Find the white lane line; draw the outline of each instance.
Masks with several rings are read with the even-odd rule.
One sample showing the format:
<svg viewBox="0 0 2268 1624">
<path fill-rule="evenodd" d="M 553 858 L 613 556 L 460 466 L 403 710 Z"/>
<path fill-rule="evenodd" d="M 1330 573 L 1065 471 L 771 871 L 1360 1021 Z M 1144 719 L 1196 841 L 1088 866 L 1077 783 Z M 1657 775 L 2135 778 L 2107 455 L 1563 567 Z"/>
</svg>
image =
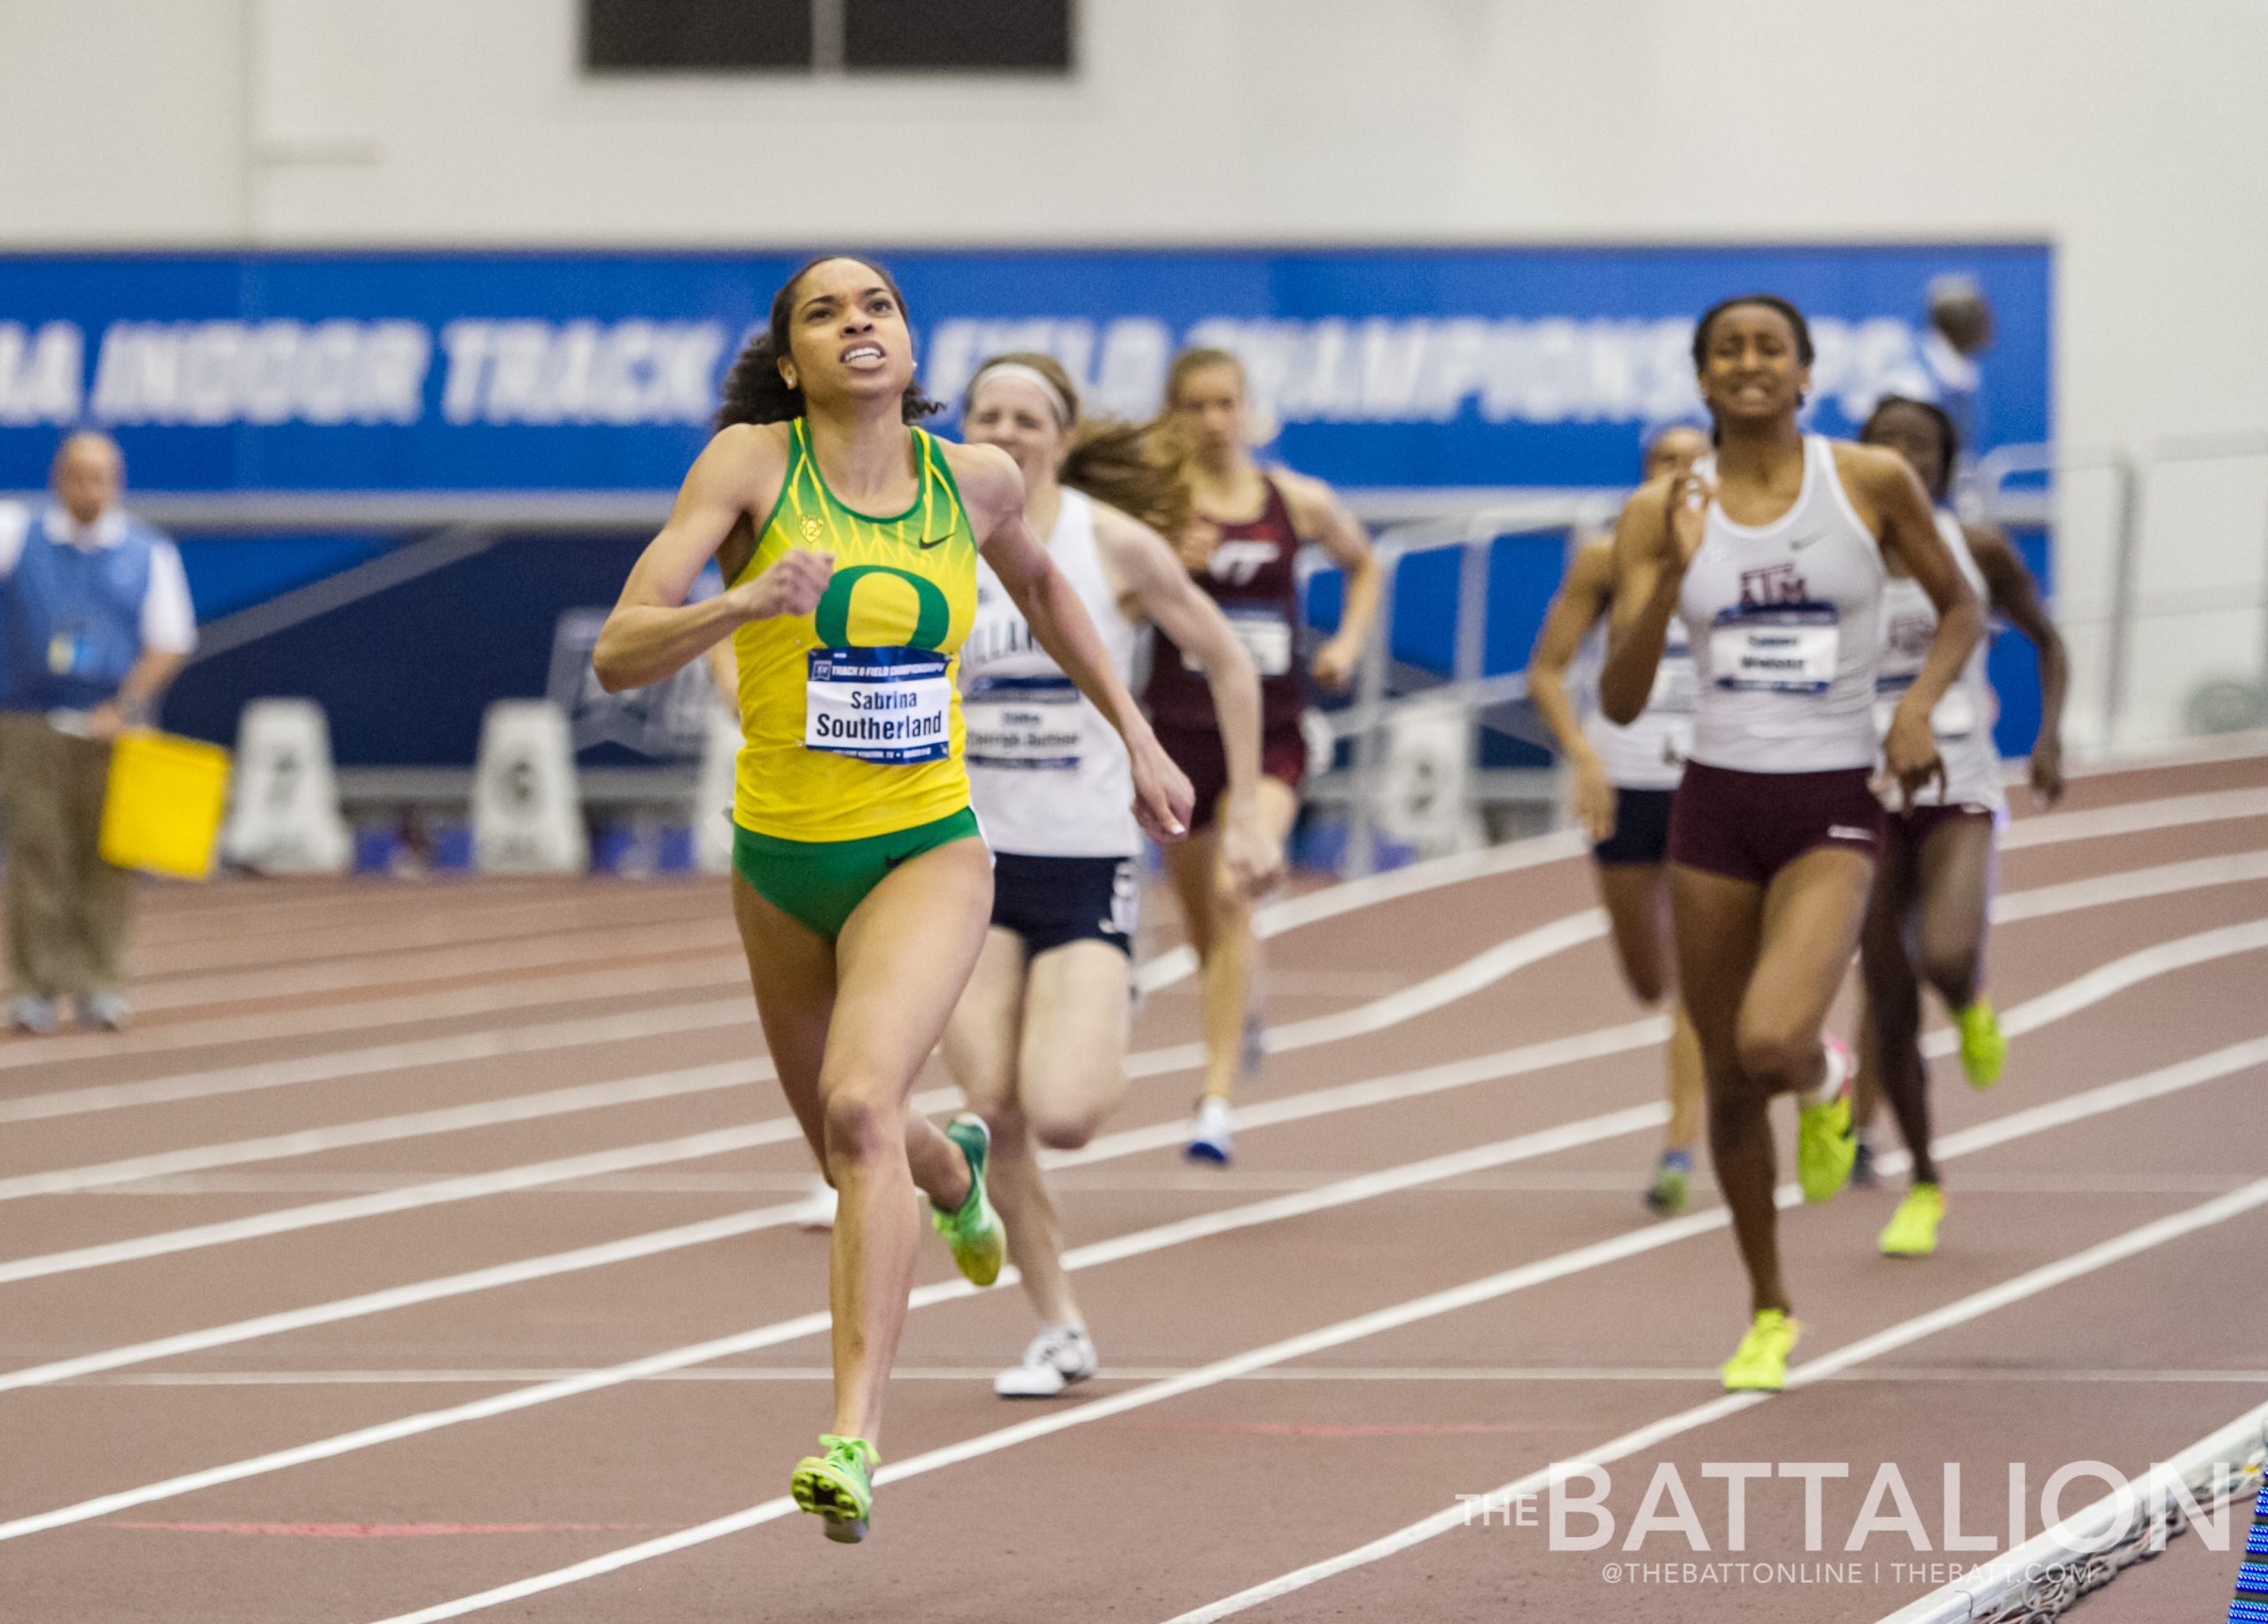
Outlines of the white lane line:
<svg viewBox="0 0 2268 1624">
<path fill-rule="evenodd" d="M 0 1200 L 98 1188 L 159 1177 L 528 1120 L 726 1087 L 735 1078 L 734 1063 L 722 1063 L 485 1102 L 125 1159 L 108 1163 L 0 1178 Z M 1594 908 L 1566 916 L 1496 944 L 1446 972 L 1350 1009 L 1268 1029 L 1265 1045 L 1274 1054 L 1375 1033 L 1465 998 L 1521 969 L 1605 934 L 1605 915 Z M 328 1059 L 282 1061 L 158 1083 L 72 1091 L 0 1103 L 0 1116 L 60 1114 L 88 1093 L 126 1104 L 132 1091 L 206 1086 L 217 1076 L 250 1090 L 315 1079 L 326 1066 L 377 1070 L 482 1058 L 480 1050 L 507 1031 L 392 1044 Z M 2254 852 L 2129 871 L 2008 894 L 1994 901 L 1992 917 L 2000 924 L 2198 889 L 2268 879 L 2268 852 Z M 734 999 L 521 1030 L 531 1051 L 741 1022 L 748 1015 L 746 1001 Z M 1202 1045 L 1185 1043 L 1130 1056 L 1128 1076 L 1139 1078 L 1184 1069 L 1202 1062 Z M 1175 1123 L 1146 1130 L 1156 1146 L 1171 1142 L 1182 1129 Z M 746 1062 L 736 1074 L 754 1078 L 775 1076 L 767 1060 Z"/>
<path fill-rule="evenodd" d="M 681 1096 L 777 1076 L 771 1061 L 760 1058 L 647 1074 L 625 1079 L 144 1155 L 81 1167 L 0 1177 L 0 1201 L 84 1191 L 188 1171 L 201 1171 Z M 1448 971 L 1345 1011 L 1270 1029 L 1266 1042 L 1270 1053 L 1288 1052 L 1385 1030 L 1471 996 L 1527 965 L 1604 934 L 1604 914 L 1594 909 L 1496 944 Z M 214 1077 L 233 1077 L 244 1090 L 310 1081 L 326 1067 L 381 1070 L 486 1058 L 481 1052 L 501 1033 L 400 1043 L 327 1060 L 280 1061 L 159 1084 L 126 1084 L 106 1091 L 82 1090 L 10 1101 L 24 1114 L 63 1115 L 65 1106 L 98 1091 L 115 1101 L 127 1092 L 160 1087 L 208 1087 Z M 748 999 L 739 998 L 708 1006 L 681 1006 L 527 1030 L 521 1053 L 742 1022 L 753 1014 Z M 1128 1074 L 1138 1078 L 1186 1068 L 1202 1062 L 1201 1045 L 1182 1044 L 1130 1056 Z M 949 1091 L 928 1091 L 926 1109 L 953 1098 Z"/>
<path fill-rule="evenodd" d="M 2054 843 L 2268 816 L 2268 789 L 2250 788 L 2193 794 L 2084 810 L 2067 811 L 2017 820 L 2001 832 L 1998 843 L 2002 850 L 2020 850 Z"/>
<path fill-rule="evenodd" d="M 753 1084 L 775 1075 L 770 1061 L 762 1059 L 721 1062 L 486 1101 L 121 1159 L 109 1162 L 0 1178 L 0 1201 L 76 1193 L 169 1176 L 539 1120 L 604 1107 L 653 1102 Z"/>
<path fill-rule="evenodd" d="M 752 1013 L 745 998 L 737 998 L 622 1015 L 491 1030 L 117 1084 L 89 1086 L 0 1101 L 0 1123 L 48 1118 L 328 1081 L 395 1069 L 642 1037 L 670 1030 L 732 1025 Z M 1581 841 L 1573 831 L 1564 832 L 1433 860 L 1266 906 L 1258 915 L 1265 936 L 1483 874 L 1508 873 L 1581 855 Z M 2004 847 L 2034 846 L 2268 812 L 2268 791 L 2242 789 L 2023 820 L 2004 834 Z M 2206 859 L 2203 864 L 2132 872 L 2124 890 L 2102 889 L 2119 875 L 2047 889 L 2064 897 L 2059 906 L 2085 906 L 2093 897 L 2121 900 L 2257 874 L 2239 859 Z M 1469 990 L 1601 933 L 1596 909 L 1561 917 L 1492 950 L 1511 959 L 1492 978 L 1481 957 L 1449 974 L 1472 976 Z M 1290 1049 L 1371 1030 L 1357 1011 L 1271 1030 L 1270 1049 Z M 1136 977 L 1148 991 L 1169 985 L 1193 971 L 1194 956 L 1179 948 L 1138 967 Z M 1137 1076 L 1194 1065 L 1202 1058 L 1200 1045 L 1185 1045 L 1134 1058 Z M 431 1014 L 479 1013 L 476 1001 L 494 993 L 471 989 L 433 994 Z M 1437 978 L 1380 1000 L 1419 1014 L 1432 1009 Z M 205 1023 L 215 1043 L 255 1035 L 264 1015 Z M 25 1063 L 58 1051 L 29 1045 L 0 1047 L 0 1068 Z M 2035 915 L 2004 913 L 2038 893 L 2013 893 L 1996 903 L 1996 919 Z M 658 972 L 646 967 L 617 991 L 638 991 Z M 298 1016 L 284 1011 L 268 1036 L 282 1036 Z M 379 1007 L 390 1018 L 416 999 L 394 999 Z M 578 986 L 604 983 L 602 974 L 574 978 Z"/>
<path fill-rule="evenodd" d="M 138 1029 L 123 1036 L 97 1033 L 61 1035 L 31 1042 L 0 1045 L 0 1070 L 87 1059 L 115 1060 L 161 1057 L 210 1046 L 374 1030 L 391 1025 L 490 1014 L 617 997 L 639 997 L 745 989 L 746 964 L 736 955 L 719 958 L 718 972 L 705 975 L 696 962 L 680 960 L 661 964 L 629 963 L 601 971 L 477 984 L 384 998 L 325 1003 Z"/>
<path fill-rule="evenodd" d="M 2068 768 L 2065 776 L 2071 778 L 2126 775 L 2186 766 L 2259 758 L 2268 754 L 2268 729 L 2255 729 L 2189 739 L 2130 752 Z"/>
<path fill-rule="evenodd" d="M 886 1465 L 875 1474 L 877 1486 L 909 1479 L 1199 1391 L 1263 1368 L 1496 1299 L 1611 1261 L 1612 1241 L 1407 1302 L 1215 1363 L 1199 1370 Z M 1839 1348 L 1790 1372 L 1790 1386 L 1807 1385 L 2268 1203 L 2268 1178 L 2232 1194 L 2150 1224 Z M 793 1502 L 783 1496 L 716 1519 L 505 1585 L 387 1619 L 381 1624 L 434 1624 L 598 1577 L 792 1515 Z M 1604 1464 L 1764 1401 L 1765 1395 L 1728 1395 L 1619 1438 L 1586 1457 Z M 1344 1569 L 1320 1564 L 1211 1606 L 1182 1615 L 1172 1624 L 1205 1624 Z M 1421 1524 L 1410 1544 L 1461 1524 L 1469 1509 L 1463 1504 Z M 1504 1496 L 1540 1491 L 1559 1467 L 1532 1474 L 1496 1491 Z M 1336 1560 L 1348 1567 L 1392 1553 L 1383 1540 Z M 1615 1255 L 1654 1248 L 1637 1245 Z M 1631 1239 L 1659 1237 L 1660 1228 Z"/>
<path fill-rule="evenodd" d="M 654 1255 L 794 1223 L 803 1208 L 801 1201 L 398 1286 L 0 1373 L 0 1392 L 73 1379 L 87 1374 L 167 1358 L 428 1302 Z M 1652 1020 L 1571 1039 L 1526 1045 L 1491 1055 L 1252 1107 L 1239 1125 L 1254 1128 L 1530 1073 L 1661 1041 L 1666 1024 Z M 1161 1138 L 1159 1130 L 1137 1129 L 1103 1137 L 1075 1153 L 1043 1153 L 1044 1164 L 1091 1163 L 1180 1142 L 1177 1129 Z M 1639 1108 L 1661 1115 L 1658 1105 Z"/>
<path fill-rule="evenodd" d="M 832 1322 L 820 1310 L 566 1379 L 411 1416 L 161 1480 L 0 1525 L 0 1542 L 91 1519 L 119 1511 L 548 1403 L 824 1333 Z M 1340 1208 L 1481 1169 L 1542 1156 L 1659 1125 L 1667 1110 L 1658 1101 L 1347 1179 L 1338 1185 L 1200 1215 L 1069 1250 L 1061 1260 L 1065 1270 L 1079 1270 L 1255 1226 Z M 1948 1136 L 1936 1148 L 1940 1159 L 1951 1159 L 2268 1064 L 2268 1036 Z M 1496 1287 L 1473 1302 L 1571 1274 L 1725 1226 L 1728 1215 L 1720 1208 L 1649 1227 L 1494 1278 L 1523 1283 Z M 909 1294 L 909 1311 L 978 1293 L 967 1280 L 954 1279 L 917 1288 Z M 1791 1185 L 1776 1192 L 1782 1208 L 1800 1204 L 1800 1191 Z M 1903 1158 L 1886 1154 L 1878 1163 L 1886 1173 L 1899 1170 Z"/>
<path fill-rule="evenodd" d="M 1789 1389 L 1812 1385 L 1880 1356 L 2268 1204 L 2268 1177 L 2223 1196 L 2157 1220 L 1845 1346 L 1789 1371 Z M 1177 1615 L 1169 1624 L 1211 1624 L 1352 1569 L 1379 1561 L 1465 1525 L 1470 1507 L 1460 1504 L 1334 1558 L 1314 1563 L 1208 1605 Z M 1493 1491 L 1492 1498 L 1510 1501 L 1544 1491 L 1582 1465 L 1607 1465 L 1768 1401 L 1767 1394 L 1729 1394 L 1635 1429 L 1573 1458 L 1518 1478 Z M 431 1610 L 391 1620 L 387 1624 L 404 1624 L 455 1615 Z"/>
<path fill-rule="evenodd" d="M 1429 860 L 1264 906 L 1255 914 L 1255 932 L 1263 938 L 1361 909 L 1471 880 L 1579 858 L 1588 849 L 1579 829 L 1562 829 L 1549 834 Z M 2268 815 L 2268 789 L 2248 789 L 2181 796 L 2069 812 L 2054 812 L 2022 819 L 2002 832 L 2000 843 L 2003 850 L 2016 850 L 2210 822 Z M 1137 969 L 1137 982 L 1144 991 L 1156 991 L 1195 974 L 1195 953 L 1184 945 L 1161 955 Z"/>
<path fill-rule="evenodd" d="M 1309 1365 L 1252 1371 L 1237 1380 L 1325 1384 L 1539 1384 L 1642 1383 L 1715 1386 L 1720 1379 L 1717 1367 L 1420 1367 Z M 501 1386 L 579 1378 L 587 1368 L 475 1370 L 276 1370 L 143 1372 L 90 1379 L 78 1385 L 97 1387 L 183 1387 Z M 2145 1386 L 2206 1385 L 2268 1386 L 2268 1370 L 2026 1369 L 1895 1366 L 1832 1376 L 1831 1380 L 2005 1386 L 2057 1384 Z M 713 1366 L 662 1372 L 641 1379 L 644 1383 L 827 1383 L 834 1379 L 831 1366 Z M 992 1363 L 981 1366 L 897 1366 L 890 1381 L 989 1382 L 999 1368 Z M 1092 1379 L 1100 1384 L 1169 1379 L 1199 1367 L 1105 1365 Z"/>
<path fill-rule="evenodd" d="M 1450 969 L 1393 993 L 1350 1009 L 1265 1029 L 1262 1044 L 1268 1053 L 1279 1053 L 1372 1034 L 1429 1014 L 1473 995 L 1525 967 L 1605 935 L 1607 923 L 1604 911 L 1593 908 L 1568 915 L 1497 944 Z M 1192 1068 L 1204 1061 L 1203 1045 L 1192 1043 L 1165 1047 L 1130 1057 L 1126 1071 L 1130 1079 Z"/>
<path fill-rule="evenodd" d="M 712 903 L 724 893 L 720 885 L 702 907 L 692 897 L 672 898 L 644 891 L 616 892 L 611 898 L 594 891 L 543 905 L 498 898 L 493 906 L 441 909 L 422 906 L 394 910 L 392 918 L 364 905 L 344 919 L 261 929 L 244 925 L 195 939 L 149 937 L 150 955 L 182 959 L 194 970 L 254 970 L 352 955 L 369 956 L 480 946 L 517 939 L 658 926 L 687 929 L 717 936 L 722 946 L 739 946 Z M 137 967 L 143 975 L 171 973 L 150 965 Z"/>
<path fill-rule="evenodd" d="M 0 1393 L 447 1298 L 651 1255 L 792 1222 L 797 1203 L 673 1228 L 117 1348 L 0 1374 Z M 1262 1103 L 1239 1110 L 1239 1125 L 1252 1129 L 1398 1101 L 1649 1046 L 1666 1036 L 1666 1022 L 1655 1018 Z M 2268 945 L 2268 918 L 2142 949 L 2004 1012 L 2003 1030 L 2020 1037 L 2156 975 Z M 1161 1124 L 1105 1135 L 1077 1152 L 1043 1154 L 1043 1163 L 1052 1168 L 1076 1167 L 1179 1143 L 1178 1124 Z M 459 1178 L 392 1193 L 413 1196 L 438 1191 L 442 1201 L 489 1193 Z M 327 1224 L 346 1201 L 290 1210 Z M 1950 1053 L 1952 1034 L 1940 1031 L 1924 1041 L 1930 1053 Z M 1903 1152 L 1884 1157 L 1884 1170 L 1895 1171 Z M 792 1123 L 769 1125 L 792 1131 Z"/>
<path fill-rule="evenodd" d="M 664 1037 L 678 1032 L 744 1025 L 755 1032 L 753 1002 L 743 997 L 386 1044 L 187 1073 L 140 1082 L 85 1086 L 0 1100 L 0 1123 L 44 1120 L 146 1105 L 176 1103 L 425 1067 L 493 1060 L 509 1056 Z"/>
<path fill-rule="evenodd" d="M 71 1090 L 0 1102 L 0 1122 L 55 1116 L 154 1101 L 256 1090 L 422 1065 L 441 1064 L 741 1023 L 750 1013 L 745 998 L 382 1045 L 354 1052 L 270 1062 L 147 1083 Z M 0 1179 L 0 1200 L 100 1187 L 169 1173 L 200 1170 L 661 1098 L 725 1084 L 681 1081 L 692 1074 L 681 1070 L 406 1115 Z M 1507 939 L 1439 975 L 1350 1009 L 1268 1029 L 1263 1040 L 1269 1053 L 1285 1053 L 1374 1033 L 1446 1007 L 1524 968 L 1605 934 L 1604 912 L 1589 908 Z M 2003 923 L 2268 877 L 2268 852 L 2252 852 L 2117 873 L 2014 893 L 1994 899 L 1992 919 Z M 1129 1077 L 1146 1077 L 1192 1068 L 1202 1061 L 1202 1045 L 1182 1044 L 1137 1053 L 1127 1062 Z M 767 1061 L 750 1061 L 753 1076 L 774 1076 Z"/>
<path fill-rule="evenodd" d="M 538 1187 L 566 1180 L 718 1155 L 801 1137 L 791 1119 L 777 1119 L 664 1140 L 614 1148 L 417 1185 L 286 1208 L 108 1243 L 0 1263 L 0 1286 L 409 1210 Z"/>
<path fill-rule="evenodd" d="M 705 924 L 695 927 L 675 924 L 585 929 L 485 945 L 369 958 L 338 959 L 255 972 L 229 971 L 164 977 L 138 991 L 136 1000 L 144 1011 L 164 1011 L 211 1004 L 287 998 L 564 966 L 600 966 L 618 958 L 731 945 L 729 925 L 715 929 Z"/>
<path fill-rule="evenodd" d="M 1992 921 L 2001 923 L 2046 917 L 2080 909 L 2268 878 L 2268 851 L 2258 851 L 2124 871 L 2013 893 L 1995 903 Z"/>
</svg>

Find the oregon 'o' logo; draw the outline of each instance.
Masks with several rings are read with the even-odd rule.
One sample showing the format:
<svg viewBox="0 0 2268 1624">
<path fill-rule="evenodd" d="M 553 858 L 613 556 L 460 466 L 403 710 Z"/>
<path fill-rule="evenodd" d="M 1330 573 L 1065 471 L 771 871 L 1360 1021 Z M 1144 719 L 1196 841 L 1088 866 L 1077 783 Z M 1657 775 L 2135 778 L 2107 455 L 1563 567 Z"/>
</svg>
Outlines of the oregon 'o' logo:
<svg viewBox="0 0 2268 1624">
<path fill-rule="evenodd" d="M 836 571 L 814 612 L 814 629 L 819 643 L 830 648 L 879 648 L 905 646 L 933 651 L 942 647 L 951 626 L 951 609 L 944 591 L 933 580 L 885 565 L 863 564 Z"/>
</svg>

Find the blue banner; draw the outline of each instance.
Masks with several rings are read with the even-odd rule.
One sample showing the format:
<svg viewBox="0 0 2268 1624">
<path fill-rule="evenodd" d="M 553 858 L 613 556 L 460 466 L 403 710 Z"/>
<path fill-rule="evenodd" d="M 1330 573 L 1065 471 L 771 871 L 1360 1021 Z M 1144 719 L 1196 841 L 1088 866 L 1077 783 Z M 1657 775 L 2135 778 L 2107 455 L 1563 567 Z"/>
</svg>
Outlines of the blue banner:
<svg viewBox="0 0 2268 1624">
<path fill-rule="evenodd" d="M 2051 254 L 2045 245 L 1988 245 L 907 252 L 881 255 L 904 283 L 931 392 L 952 399 L 983 356 L 1002 348 L 1045 348 L 1064 360 L 1099 409 L 1132 416 L 1153 410 L 1170 353 L 1187 343 L 1224 344 L 1247 358 L 1257 406 L 1284 461 L 1350 486 L 1617 486 L 1633 478 L 1637 427 L 1693 409 L 1689 326 L 1701 307 L 1734 291 L 1776 291 L 1806 309 L 1820 348 L 1813 386 L 1814 427 L 1841 433 L 1884 392 L 1937 396 L 1970 387 L 1928 342 L 1924 289 L 1943 274 L 1972 277 L 1992 305 L 1997 331 L 1968 413 L 1982 447 L 2049 436 Z M 724 368 L 796 260 L 774 253 L 261 253 L 0 256 L 0 490 L 39 486 L 61 427 L 91 423 L 118 434 L 138 486 L 167 490 L 647 490 L 673 487 L 701 443 Z"/>
</svg>

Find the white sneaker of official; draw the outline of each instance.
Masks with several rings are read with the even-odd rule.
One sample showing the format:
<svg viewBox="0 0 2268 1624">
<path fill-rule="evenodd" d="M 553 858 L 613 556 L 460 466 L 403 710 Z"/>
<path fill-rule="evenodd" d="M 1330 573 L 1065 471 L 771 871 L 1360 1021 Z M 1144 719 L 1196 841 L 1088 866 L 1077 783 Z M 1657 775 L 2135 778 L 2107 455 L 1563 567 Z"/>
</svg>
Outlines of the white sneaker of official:
<svg viewBox="0 0 2268 1624">
<path fill-rule="evenodd" d="M 230 805 L 222 839 L 222 855 L 229 863 L 270 874 L 333 874 L 346 872 L 353 860 L 353 837 L 341 807 L 326 716 L 317 701 L 306 698 L 268 698 L 250 702 L 240 715 Z"/>
<path fill-rule="evenodd" d="M 583 874 L 588 867 L 589 853 L 568 720 L 563 709 L 550 701 L 506 700 L 493 702 L 483 717 L 471 805 L 475 865 L 481 872 L 502 874 Z"/>
</svg>

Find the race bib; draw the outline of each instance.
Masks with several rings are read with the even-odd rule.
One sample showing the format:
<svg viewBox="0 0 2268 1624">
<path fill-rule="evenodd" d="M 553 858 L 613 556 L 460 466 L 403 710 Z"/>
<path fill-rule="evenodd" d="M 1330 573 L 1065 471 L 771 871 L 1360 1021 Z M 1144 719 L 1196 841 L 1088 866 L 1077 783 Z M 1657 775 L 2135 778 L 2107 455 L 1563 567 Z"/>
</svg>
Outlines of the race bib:
<svg viewBox="0 0 2268 1624">
<path fill-rule="evenodd" d="M 949 758 L 951 688 L 946 656 L 909 647 L 814 650 L 808 656 L 805 748 L 876 763 L 909 764 L 942 760 Z"/>
<path fill-rule="evenodd" d="M 1720 689 L 1813 694 L 1825 693 L 1835 677 L 1839 644 L 1838 612 L 1829 604 L 1809 604 L 1728 610 L 1720 614 L 1712 629 L 1710 647 L 1713 685 Z"/>
<path fill-rule="evenodd" d="M 1084 726 L 1078 691 L 1068 679 L 1058 677 L 983 680 L 964 695 L 965 758 L 971 765 L 1027 771 L 1072 771 L 1079 765 Z"/>
<path fill-rule="evenodd" d="M 1292 671 L 1294 642 L 1293 628 L 1274 610 L 1223 607 L 1230 626 L 1253 661 L 1262 679 L 1281 677 Z M 1193 672 L 1202 669 L 1198 663 L 1184 651 L 1183 657 L 1184 668 Z"/>
</svg>

